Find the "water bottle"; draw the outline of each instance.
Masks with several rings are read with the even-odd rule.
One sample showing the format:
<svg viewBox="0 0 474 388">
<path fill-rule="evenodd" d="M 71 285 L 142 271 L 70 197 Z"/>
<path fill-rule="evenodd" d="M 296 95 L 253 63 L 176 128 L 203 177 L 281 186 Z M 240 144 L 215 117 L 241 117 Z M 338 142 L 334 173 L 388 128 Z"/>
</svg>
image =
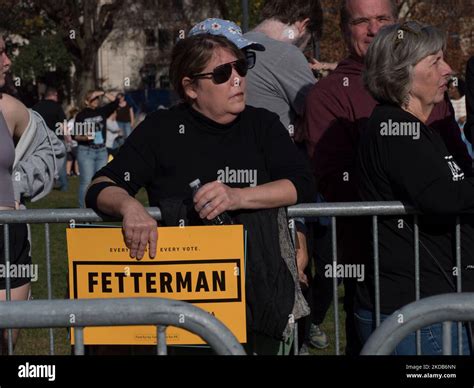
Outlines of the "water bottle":
<svg viewBox="0 0 474 388">
<path fill-rule="evenodd" d="M 227 212 L 223 212 L 214 218 L 210 220 L 206 218 L 202 219 L 203 223 L 207 225 L 229 225 L 233 224 L 233 222 L 231 218 L 228 214 Z M 199 178 L 195 180 L 188 184 L 192 190 L 193 194 L 193 198 L 197 192 L 202 186 L 202 185 Z M 208 203 L 204 205 L 205 208 L 208 204 Z"/>
</svg>

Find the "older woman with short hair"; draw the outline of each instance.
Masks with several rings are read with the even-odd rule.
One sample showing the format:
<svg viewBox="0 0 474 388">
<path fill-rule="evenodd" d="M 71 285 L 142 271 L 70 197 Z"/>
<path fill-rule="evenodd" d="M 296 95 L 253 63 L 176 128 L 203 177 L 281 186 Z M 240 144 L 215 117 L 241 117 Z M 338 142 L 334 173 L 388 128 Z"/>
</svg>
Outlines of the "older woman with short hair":
<svg viewBox="0 0 474 388">
<path fill-rule="evenodd" d="M 462 268 L 456 268 L 455 251 L 455 214 L 474 209 L 474 180 L 468 171 L 462 171 L 449 152 L 439 133 L 425 123 L 436 104 L 443 100 L 452 71 L 444 59 L 445 38 L 438 29 L 415 22 L 408 22 L 382 28 L 367 51 L 364 82 L 371 95 L 380 102 L 373 112 L 361 140 L 358 164 L 361 198 L 365 201 L 401 201 L 412 205 L 426 215 L 419 216 L 420 298 L 456 291 L 457 276 L 462 276 L 463 291 L 474 291 L 474 219 L 470 216 L 461 216 L 461 232 Z M 415 301 L 414 230 L 413 217 L 379 217 L 380 307 L 382 320 L 403 306 Z M 375 328 L 373 267 L 366 271 L 367 281 L 359 288 L 356 315 L 364 342 Z M 422 354 L 441 354 L 442 344 L 441 323 L 421 329 Z M 416 354 L 415 332 L 397 346 L 395 354 Z M 469 353 L 466 327 L 463 331 L 464 354 Z M 453 330 L 453 354 L 457 353 L 457 331 Z"/>
<path fill-rule="evenodd" d="M 131 249 L 131 256 L 141 259 L 148 244 L 151 257 L 155 256 L 157 236 L 156 223 L 134 197 L 141 187 L 147 188 L 150 206 L 160 206 L 165 226 L 200 225 L 204 219 L 210 220 L 227 211 L 235 222 L 244 224 L 248 232 L 248 254 L 246 266 L 247 312 L 250 340 L 255 333 L 270 341 L 270 353 L 277 353 L 288 348 L 279 340 L 288 339 L 288 317 L 297 310 L 295 320 L 308 313 L 299 288 L 293 250 L 289 249 L 286 219 L 283 207 L 313 200 L 315 189 L 309 169 L 295 147 L 277 115 L 266 110 L 245 105 L 245 76 L 255 56 L 246 57 L 232 42 L 221 36 L 202 34 L 179 40 L 173 51 L 169 77 L 183 102 L 173 108 L 152 113 L 134 130 L 114 160 L 97 174 L 87 194 L 87 205 L 108 214 L 123 217 L 125 243 Z M 218 171 L 248 171 L 255 179 L 237 182 L 223 178 Z M 205 185 L 193 197 L 189 184 L 197 178 Z M 285 262 L 285 255 L 290 255 L 295 268 L 290 271 Z"/>
</svg>

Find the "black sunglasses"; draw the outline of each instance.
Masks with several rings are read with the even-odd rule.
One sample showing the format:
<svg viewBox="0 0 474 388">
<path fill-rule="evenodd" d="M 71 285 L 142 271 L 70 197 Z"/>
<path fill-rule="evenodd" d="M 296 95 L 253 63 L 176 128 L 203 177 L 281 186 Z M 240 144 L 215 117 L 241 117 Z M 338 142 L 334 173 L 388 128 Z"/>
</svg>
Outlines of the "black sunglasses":
<svg viewBox="0 0 474 388">
<path fill-rule="evenodd" d="M 192 75 L 191 78 L 202 78 L 210 76 L 215 84 L 220 84 L 224 83 L 230 79 L 232 72 L 233 67 L 241 77 L 245 77 L 249 69 L 253 68 L 255 64 L 256 59 L 255 52 L 250 51 L 245 53 L 245 59 L 240 59 L 235 61 L 220 65 L 214 68 L 213 72 L 207 73 L 201 73 Z"/>
</svg>

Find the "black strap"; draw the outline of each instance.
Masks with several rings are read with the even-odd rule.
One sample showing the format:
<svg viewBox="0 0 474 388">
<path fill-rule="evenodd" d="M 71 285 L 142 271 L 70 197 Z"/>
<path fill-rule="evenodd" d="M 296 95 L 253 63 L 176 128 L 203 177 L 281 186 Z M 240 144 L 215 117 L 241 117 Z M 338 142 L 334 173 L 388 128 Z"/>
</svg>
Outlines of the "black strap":
<svg viewBox="0 0 474 388">
<path fill-rule="evenodd" d="M 426 246 L 421 240 L 420 235 L 419 237 L 419 245 L 425 249 L 425 250 L 428 254 L 433 260 L 444 277 L 453 290 L 453 291 L 457 292 L 457 288 L 453 282 L 446 273 L 441 265 L 438 260 Z M 410 231 L 415 232 L 411 229 L 409 224 L 407 222 L 407 226 Z M 458 271 L 461 271 L 460 267 Z"/>
<path fill-rule="evenodd" d="M 96 211 L 99 211 L 97 204 L 97 200 L 99 195 L 101 191 L 107 187 L 113 186 L 118 187 L 119 187 L 116 183 L 108 181 L 102 181 L 104 182 L 99 182 L 94 184 L 90 186 L 86 194 L 85 199 L 86 206 Z"/>
</svg>

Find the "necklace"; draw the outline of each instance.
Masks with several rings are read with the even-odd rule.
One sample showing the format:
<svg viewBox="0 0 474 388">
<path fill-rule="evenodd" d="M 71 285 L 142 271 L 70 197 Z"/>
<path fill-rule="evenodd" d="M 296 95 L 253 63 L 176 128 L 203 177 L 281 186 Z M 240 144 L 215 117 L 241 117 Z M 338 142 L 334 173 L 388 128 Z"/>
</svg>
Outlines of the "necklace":
<svg viewBox="0 0 474 388">
<path fill-rule="evenodd" d="M 411 114 L 419 120 L 424 123 L 426 122 L 426 120 L 423 116 L 422 114 L 418 114 L 413 111 L 407 107 L 403 107 L 401 108 Z"/>
</svg>

